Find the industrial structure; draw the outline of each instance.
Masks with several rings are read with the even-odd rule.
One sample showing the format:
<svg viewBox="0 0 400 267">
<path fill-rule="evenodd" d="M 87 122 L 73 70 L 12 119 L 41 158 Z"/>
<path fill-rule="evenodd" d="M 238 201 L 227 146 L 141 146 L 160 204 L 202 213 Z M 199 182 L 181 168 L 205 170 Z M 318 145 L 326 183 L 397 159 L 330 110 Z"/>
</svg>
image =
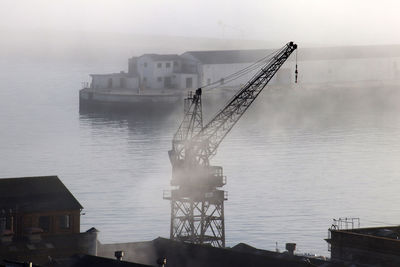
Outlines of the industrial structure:
<svg viewBox="0 0 400 267">
<path fill-rule="evenodd" d="M 207 244 L 218 247 L 225 247 L 224 202 L 227 198 L 227 193 L 221 188 L 227 183 L 221 166 L 210 166 L 210 158 L 216 154 L 218 146 L 283 64 L 297 48 L 296 44 L 290 42 L 276 52 L 258 61 L 244 69 L 227 77 L 226 81 L 228 82 L 257 69 L 261 68 L 233 97 L 211 120 L 207 125 L 203 126 L 201 94 L 202 96 L 202 88 L 197 89 L 195 94 L 191 94 L 185 99 L 184 118 L 173 138 L 172 145 L 169 155 L 172 166 L 172 178 L 171 182 L 172 190 L 164 193 L 164 199 L 171 200 L 171 216 L 170 239 L 199 244 Z"/>
<path fill-rule="evenodd" d="M 350 262 L 355 266 L 400 266 L 400 226 L 387 226 L 360 228 L 360 218 L 340 218 L 334 221 L 328 232 L 328 238 L 324 240 L 328 242 L 331 253 L 331 260 L 335 262 Z"/>
</svg>

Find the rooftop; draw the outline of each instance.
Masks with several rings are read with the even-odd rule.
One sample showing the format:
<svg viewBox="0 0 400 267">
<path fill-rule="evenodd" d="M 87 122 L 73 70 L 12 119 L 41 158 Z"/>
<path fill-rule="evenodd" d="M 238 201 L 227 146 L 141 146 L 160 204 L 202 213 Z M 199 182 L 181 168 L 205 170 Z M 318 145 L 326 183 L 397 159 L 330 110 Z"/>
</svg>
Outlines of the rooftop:
<svg viewBox="0 0 400 267">
<path fill-rule="evenodd" d="M 38 177 L 5 178 L 0 178 L 0 209 L 14 209 L 18 212 L 24 212 L 28 213 L 33 212 L 56 211 L 65 210 L 75 210 L 84 208 L 81 205 L 61 181 L 57 176 L 42 176 Z"/>
<path fill-rule="evenodd" d="M 303 48 L 299 47 L 298 54 L 298 61 L 321 60 L 350 59 L 353 58 L 372 58 L 395 57 L 400 57 L 400 45 L 381 45 L 377 46 L 351 46 L 331 47 L 309 48 Z M 222 50 L 200 51 L 189 51 L 184 53 L 183 56 L 190 55 L 203 64 L 223 64 L 246 63 L 252 63 L 276 51 L 276 49 L 255 49 L 253 50 Z"/>
<path fill-rule="evenodd" d="M 326 241 L 330 244 L 331 258 L 336 261 L 351 262 L 355 264 L 368 264 L 368 266 L 400 266 L 400 242 L 399 238 L 400 234 L 400 226 L 387 226 L 383 227 L 362 228 L 348 229 L 340 229 L 330 228 L 330 237 Z"/>
<path fill-rule="evenodd" d="M 115 266 L 122 267 L 149 267 L 153 265 L 147 265 L 136 263 L 124 261 L 125 260 L 120 261 L 113 259 L 101 257 L 89 255 L 76 255 L 76 256 L 72 258 L 70 264 L 67 264 L 67 266 L 76 267 L 84 266 L 87 267 L 103 267 L 101 266 L 107 267 L 111 267 Z"/>
<path fill-rule="evenodd" d="M 203 64 L 222 64 L 245 63 L 249 63 L 254 62 L 258 60 L 275 51 L 275 50 L 258 49 L 256 50 L 225 50 L 203 51 L 189 51 L 184 53 L 183 55 L 190 55 L 197 59 Z"/>
<path fill-rule="evenodd" d="M 42 236 L 38 239 L 34 241 L 29 241 L 29 239 L 15 239 L 10 242 L 0 242 L 0 267 L 2 259 L 15 260 L 27 262 L 28 261 L 38 264 L 48 266 L 49 256 L 53 259 L 59 259 L 71 257 L 76 254 L 86 253 L 93 253 L 93 249 L 97 242 L 97 233 L 92 229 L 83 233 L 69 234 L 60 234 L 56 235 Z"/>
<path fill-rule="evenodd" d="M 323 267 L 333 266 L 326 261 L 318 259 L 313 259 L 301 256 L 291 256 L 287 254 L 256 249 L 248 245 L 240 244 L 232 248 L 220 248 L 196 244 L 186 243 L 163 238 L 158 238 L 151 241 L 120 244 L 103 244 L 98 247 L 98 255 L 105 257 L 112 257 L 114 251 L 119 250 L 125 251 L 125 259 L 128 261 L 138 262 L 151 265 L 155 263 L 157 259 L 165 257 L 167 260 L 167 266 L 184 266 L 201 267 L 199 266 L 219 267 L 230 266 L 228 267 L 243 266 L 268 266 L 272 267 L 277 266 L 295 267 L 299 266 L 325 266 Z"/>
<path fill-rule="evenodd" d="M 140 57 L 142 57 L 146 56 L 151 58 L 152 60 L 157 61 L 170 61 L 179 60 L 181 59 L 179 55 L 175 54 L 144 54 Z"/>
<path fill-rule="evenodd" d="M 99 74 L 88 74 L 92 77 L 102 77 L 100 76 L 106 77 L 110 77 L 112 76 L 116 78 L 120 78 L 137 77 L 138 75 L 138 73 L 132 73 L 122 72 L 118 72 L 120 73 L 115 73 Z"/>
</svg>

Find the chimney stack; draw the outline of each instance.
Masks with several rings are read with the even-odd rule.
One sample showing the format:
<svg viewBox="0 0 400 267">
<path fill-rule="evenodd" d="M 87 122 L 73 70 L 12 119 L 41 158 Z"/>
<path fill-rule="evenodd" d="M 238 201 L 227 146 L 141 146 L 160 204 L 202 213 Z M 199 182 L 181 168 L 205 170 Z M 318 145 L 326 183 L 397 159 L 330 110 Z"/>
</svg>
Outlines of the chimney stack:
<svg viewBox="0 0 400 267">
<path fill-rule="evenodd" d="M 294 254 L 294 252 L 296 248 L 296 243 L 286 243 L 286 250 L 288 251 L 289 255 L 293 256 Z"/>
<path fill-rule="evenodd" d="M 166 258 L 165 257 L 157 259 L 157 265 L 160 267 L 165 267 L 165 266 L 167 262 Z"/>
<path fill-rule="evenodd" d="M 124 251 L 115 251 L 115 254 L 114 254 L 117 260 L 120 261 L 121 261 L 123 256 L 124 256 Z"/>
</svg>

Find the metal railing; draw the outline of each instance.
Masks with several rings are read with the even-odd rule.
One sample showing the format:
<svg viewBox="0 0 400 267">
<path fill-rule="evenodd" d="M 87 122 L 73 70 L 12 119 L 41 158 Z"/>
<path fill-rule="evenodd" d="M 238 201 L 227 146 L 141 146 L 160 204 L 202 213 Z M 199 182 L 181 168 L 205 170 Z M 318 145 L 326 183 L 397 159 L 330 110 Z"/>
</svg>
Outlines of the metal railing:
<svg viewBox="0 0 400 267">
<path fill-rule="evenodd" d="M 89 88 L 89 82 L 82 82 L 81 85 L 82 85 L 82 89 Z"/>
<path fill-rule="evenodd" d="M 333 223 L 330 228 L 330 229 L 335 230 L 347 230 L 356 228 L 360 228 L 360 218 L 351 218 L 343 217 L 345 218 L 333 219 Z"/>
</svg>

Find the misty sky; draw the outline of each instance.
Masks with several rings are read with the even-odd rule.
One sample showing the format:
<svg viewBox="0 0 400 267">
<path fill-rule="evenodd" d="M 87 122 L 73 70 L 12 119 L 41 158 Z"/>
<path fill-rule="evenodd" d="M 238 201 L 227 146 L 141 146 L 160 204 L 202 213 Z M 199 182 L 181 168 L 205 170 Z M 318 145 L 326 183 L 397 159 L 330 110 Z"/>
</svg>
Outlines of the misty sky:
<svg viewBox="0 0 400 267">
<path fill-rule="evenodd" d="M 389 44 L 400 43 L 400 36 L 397 31 L 400 24 L 400 2 L 387 0 L 374 1 L 368 0 L 275 0 L 248 0 L 244 1 L 234 0 L 203 0 L 199 1 L 189 0 L 0 0 L 0 31 L 9 32 L 19 32 L 45 30 L 91 32 L 113 32 L 133 34 L 166 35 L 181 36 L 264 40 L 276 42 L 284 42 L 291 40 L 307 44 L 337 45 L 346 44 L 360 45 L 367 44 Z"/>
</svg>

